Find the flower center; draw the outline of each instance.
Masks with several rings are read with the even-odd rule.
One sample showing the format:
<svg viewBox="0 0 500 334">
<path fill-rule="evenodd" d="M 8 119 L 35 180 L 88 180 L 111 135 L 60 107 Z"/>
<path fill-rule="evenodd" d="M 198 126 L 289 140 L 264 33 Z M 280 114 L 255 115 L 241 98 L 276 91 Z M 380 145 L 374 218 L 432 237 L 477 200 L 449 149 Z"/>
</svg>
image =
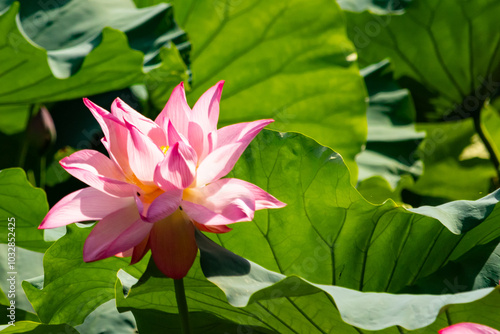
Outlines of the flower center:
<svg viewBox="0 0 500 334">
<path fill-rule="evenodd" d="M 164 193 L 164 191 L 159 188 L 155 189 L 157 190 L 152 191 L 141 196 L 143 203 L 151 204 L 157 197 Z"/>
<path fill-rule="evenodd" d="M 165 154 L 166 154 L 169 148 L 168 144 L 167 146 L 161 146 L 160 148 L 165 156 Z"/>
</svg>

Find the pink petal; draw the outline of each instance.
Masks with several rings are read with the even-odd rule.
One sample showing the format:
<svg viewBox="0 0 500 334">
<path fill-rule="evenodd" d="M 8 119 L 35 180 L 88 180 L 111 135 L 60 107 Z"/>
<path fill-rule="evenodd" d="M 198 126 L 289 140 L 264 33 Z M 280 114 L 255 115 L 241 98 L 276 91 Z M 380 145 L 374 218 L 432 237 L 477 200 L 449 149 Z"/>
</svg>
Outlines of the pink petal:
<svg viewBox="0 0 500 334">
<path fill-rule="evenodd" d="M 143 183 L 148 184 L 152 184 L 154 176 L 155 169 L 159 162 L 164 159 L 164 155 L 158 146 L 155 145 L 151 139 L 140 132 L 136 127 L 129 123 L 125 123 L 131 136 L 128 136 L 127 147 L 130 168 L 138 179 Z"/>
<path fill-rule="evenodd" d="M 208 141 L 208 149 L 206 153 L 206 155 L 207 155 L 213 151 L 216 147 L 217 141 L 217 131 L 213 131 L 208 134 L 207 143 Z M 203 157 L 203 158 L 204 159 L 206 156 Z M 203 159 L 199 159 L 200 161 Z"/>
<path fill-rule="evenodd" d="M 194 106 L 192 110 L 191 117 L 191 121 L 197 123 L 206 135 L 211 132 L 217 130 L 217 124 L 219 116 L 219 108 L 220 102 L 224 81 L 220 81 L 205 92 L 198 100 Z"/>
<path fill-rule="evenodd" d="M 183 82 L 175 87 L 166 105 L 162 111 L 154 121 L 162 128 L 166 130 L 169 120 L 171 121 L 175 128 L 179 133 L 187 138 L 188 132 L 188 128 L 189 118 L 191 113 L 191 109 L 187 103 L 184 88 Z"/>
<path fill-rule="evenodd" d="M 148 136 L 158 147 L 165 146 L 167 141 L 166 140 L 165 132 L 163 130 L 160 126 L 148 118 L 144 116 L 132 108 L 127 104 L 119 98 L 114 100 L 114 101 L 111 107 L 111 112 L 115 117 L 123 122 L 127 122 L 134 125 L 138 129 L 144 134 Z"/>
<path fill-rule="evenodd" d="M 220 234 L 222 233 L 226 233 L 232 230 L 232 228 L 227 227 L 229 226 L 221 225 L 206 225 L 200 224 L 195 221 L 193 221 L 193 223 L 197 229 L 198 228 L 201 231 Z"/>
<path fill-rule="evenodd" d="M 183 278 L 187 274 L 193 263 L 197 254 L 197 247 L 194 233 L 195 229 L 190 220 L 186 217 L 182 211 L 179 210 L 161 221 L 155 223 L 151 232 L 149 240 L 154 261 L 158 268 L 168 277 L 175 279 Z"/>
<path fill-rule="evenodd" d="M 209 153 L 205 159 L 200 163 L 197 172 L 196 186 L 200 186 L 215 181 L 228 174 L 232 169 L 239 158 L 249 144 L 253 139 L 265 126 L 274 121 L 269 119 L 246 123 L 240 123 L 225 127 L 217 131 L 217 140 L 216 149 Z"/>
<path fill-rule="evenodd" d="M 266 126 L 275 121 L 271 119 L 264 119 L 251 122 L 239 123 L 227 126 L 222 128 L 217 131 L 217 143 L 216 148 L 217 148 L 233 143 L 242 141 L 247 143 L 247 145 L 251 142 L 256 135 Z"/>
<path fill-rule="evenodd" d="M 89 187 L 74 192 L 66 196 L 53 206 L 40 225 L 38 229 L 54 228 L 70 224 L 76 222 L 100 220 L 112 213 L 134 204 L 133 197 L 121 198 L 113 197 L 93 188 Z"/>
<path fill-rule="evenodd" d="M 114 162 L 98 151 L 90 150 L 81 150 L 65 158 L 60 161 L 61 166 L 69 173 L 73 176 L 84 182 L 90 186 L 114 196 L 122 197 L 133 196 L 138 190 L 137 186 L 126 182 L 124 175 Z"/>
<path fill-rule="evenodd" d="M 189 131 L 188 137 L 189 143 L 195 150 L 199 160 L 201 162 L 208 152 L 208 144 L 207 140 L 208 134 L 206 136 L 199 124 L 194 122 L 190 122 L 188 126 L 188 133 Z"/>
<path fill-rule="evenodd" d="M 85 262 L 90 262 L 106 258 L 127 250 L 141 243 L 151 230 L 152 224 L 145 223 L 140 218 L 139 214 L 134 204 L 112 213 L 101 220 L 96 224 L 85 242 L 83 252 L 83 258 Z"/>
<path fill-rule="evenodd" d="M 277 208 L 281 208 L 286 206 L 286 204 L 280 201 L 270 194 L 259 187 L 251 183 L 242 180 L 236 179 L 226 179 L 231 180 L 230 182 L 234 184 L 238 184 L 248 189 L 253 195 L 255 199 L 255 210 L 268 209 Z"/>
<path fill-rule="evenodd" d="M 154 223 L 170 215 L 178 209 L 181 202 L 182 194 L 182 189 L 173 189 L 163 193 L 159 196 L 147 207 L 145 216 L 141 214 L 141 218 L 145 221 Z"/>
<path fill-rule="evenodd" d="M 109 154 L 111 159 L 121 168 L 125 175 L 129 176 L 133 175 L 128 162 L 129 161 L 127 153 L 127 143 L 128 131 L 125 126 L 124 121 L 119 119 L 114 115 L 85 98 L 84 97 L 84 102 L 99 123 L 104 133 L 104 138 L 102 142 Z"/>
<path fill-rule="evenodd" d="M 108 129 L 108 133 L 102 141 L 109 154 L 110 158 L 116 163 L 127 177 L 131 177 L 133 173 L 130 167 L 127 146 L 128 138 L 130 135 L 126 125 L 111 114 L 107 114 L 103 119 Z"/>
<path fill-rule="evenodd" d="M 500 334 L 500 331 L 494 329 L 483 325 L 472 323 L 460 323 L 445 328 L 438 331 L 439 334 Z"/>
<path fill-rule="evenodd" d="M 109 131 L 106 122 L 105 122 L 103 117 L 111 113 L 108 112 L 108 111 L 97 105 L 88 99 L 87 98 L 83 98 L 84 103 L 89 109 L 99 124 L 103 132 L 105 137 L 108 137 L 109 133 Z"/>
<path fill-rule="evenodd" d="M 220 225 L 225 226 L 235 222 L 222 215 L 216 213 L 205 207 L 201 205 L 186 201 L 182 201 L 181 206 L 182 210 L 188 215 L 191 220 L 195 221 L 200 224 L 208 226 L 216 226 Z"/>
<path fill-rule="evenodd" d="M 167 130 L 168 145 L 171 146 L 180 141 L 181 141 L 187 144 L 189 143 L 189 141 L 177 132 L 177 131 L 173 125 L 172 122 L 168 121 Z"/>
<path fill-rule="evenodd" d="M 126 251 L 122 252 L 121 252 L 117 254 L 114 255 L 117 257 L 123 258 L 128 257 L 132 257 L 134 248 L 132 248 Z"/>
<path fill-rule="evenodd" d="M 196 170 L 197 159 L 196 152 L 189 146 L 181 142 L 177 142 L 167 152 L 164 159 L 157 166 L 155 173 L 155 181 L 162 189 L 167 190 L 173 187 L 180 189 L 188 188 L 193 183 Z"/>
<path fill-rule="evenodd" d="M 226 145 L 215 150 L 208 155 L 198 166 L 196 180 L 196 186 L 199 187 L 212 182 L 216 181 L 225 176 L 230 172 L 241 155 L 247 146 L 240 143 L 236 143 L 234 144 Z"/>
<path fill-rule="evenodd" d="M 183 198 L 183 209 L 186 201 L 200 205 L 215 213 L 223 216 L 232 222 L 250 221 L 253 219 L 255 208 L 255 197 L 253 193 L 247 186 L 246 182 L 236 179 L 221 179 L 204 187 L 198 188 L 191 188 L 185 191 Z M 188 213 L 190 217 L 199 223 L 207 224 L 192 216 Z"/>
<path fill-rule="evenodd" d="M 149 239 L 149 235 L 140 242 L 140 243 L 133 248 L 133 252 L 131 261 L 131 265 L 136 263 L 140 261 L 146 254 L 150 249 Z"/>
</svg>

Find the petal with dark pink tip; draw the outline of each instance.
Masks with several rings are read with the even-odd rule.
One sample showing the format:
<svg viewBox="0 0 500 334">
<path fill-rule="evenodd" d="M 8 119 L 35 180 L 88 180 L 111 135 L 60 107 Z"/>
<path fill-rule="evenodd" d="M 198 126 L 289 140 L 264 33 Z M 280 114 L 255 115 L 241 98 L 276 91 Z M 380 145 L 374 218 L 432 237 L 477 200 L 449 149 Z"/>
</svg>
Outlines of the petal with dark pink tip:
<svg viewBox="0 0 500 334">
<path fill-rule="evenodd" d="M 217 130 L 217 143 L 216 148 L 217 148 L 237 142 L 243 142 L 248 145 L 259 132 L 266 126 L 275 121 L 272 119 L 264 119 L 251 122 L 239 123 L 227 126 Z"/>
<path fill-rule="evenodd" d="M 132 197 L 121 198 L 111 196 L 93 188 L 89 187 L 74 192 L 66 196 L 53 206 L 44 219 L 38 229 L 54 228 L 67 225 L 76 222 L 100 220 L 112 213 L 120 210 L 124 208 L 135 204 Z"/>
<path fill-rule="evenodd" d="M 168 121 L 167 130 L 167 141 L 169 146 L 172 146 L 176 143 L 181 141 L 187 144 L 189 143 L 187 139 L 178 133 L 174 126 L 173 126 L 172 122 Z"/>
<path fill-rule="evenodd" d="M 103 117 L 111 113 L 108 113 L 110 112 L 106 110 L 91 101 L 87 98 L 83 98 L 84 103 L 91 112 L 99 124 L 103 132 L 105 137 L 108 137 L 109 133 L 108 127 Z"/>
<path fill-rule="evenodd" d="M 116 98 L 112 104 L 111 109 L 112 114 L 122 121 L 132 124 L 144 134 L 148 136 L 156 145 L 160 147 L 166 145 L 166 138 L 164 130 L 157 124 L 150 119 L 144 116 L 135 110 L 119 98 Z"/>
<path fill-rule="evenodd" d="M 216 130 L 219 117 L 220 102 L 224 81 L 222 80 L 215 85 L 208 89 L 198 100 L 195 104 L 192 110 L 191 116 L 191 120 L 199 125 L 205 134 L 206 135 L 211 132 Z"/>
<path fill-rule="evenodd" d="M 224 179 L 219 181 L 224 181 L 233 184 L 237 184 L 248 189 L 253 195 L 255 199 L 255 210 L 267 209 L 278 208 L 282 208 L 286 206 L 286 204 L 280 201 L 270 194 L 259 187 L 251 183 L 242 180 L 236 179 Z"/>
<path fill-rule="evenodd" d="M 165 130 L 167 129 L 169 119 L 179 133 L 187 138 L 188 134 L 188 124 L 190 119 L 191 109 L 187 103 L 184 88 L 183 82 L 175 87 L 166 105 L 158 116 L 155 120 L 155 124 L 156 123 Z"/>
</svg>

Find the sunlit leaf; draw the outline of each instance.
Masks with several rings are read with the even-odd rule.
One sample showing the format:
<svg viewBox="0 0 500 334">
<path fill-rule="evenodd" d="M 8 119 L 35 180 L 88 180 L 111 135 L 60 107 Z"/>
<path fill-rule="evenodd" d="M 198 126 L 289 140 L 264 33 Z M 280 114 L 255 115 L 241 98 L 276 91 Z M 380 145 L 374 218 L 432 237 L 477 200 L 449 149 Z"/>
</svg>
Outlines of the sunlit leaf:
<svg viewBox="0 0 500 334">
<path fill-rule="evenodd" d="M 29 183 L 23 170 L 18 168 L 6 169 L 0 171 L 0 215 L 2 218 L 2 228 L 0 231 L 0 243 L 9 243 L 8 238 L 14 238 L 16 246 L 39 252 L 45 251 L 52 243 L 44 241 L 44 231 L 36 229 L 43 219 L 48 210 L 48 206 L 45 193 L 43 190 L 34 187 Z"/>
<path fill-rule="evenodd" d="M 286 1 L 238 1 L 184 0 L 174 2 L 175 16 L 178 23 L 188 34 L 192 45 L 190 58 L 192 75 L 192 90 L 188 95 L 188 101 L 193 104 L 205 90 L 220 80 L 226 80 L 221 105 L 220 126 L 271 117 L 276 121 L 269 127 L 283 131 L 299 131 L 342 153 L 353 173 L 353 182 L 356 181 L 356 166 L 353 161 L 354 157 L 360 150 L 366 138 L 365 91 L 355 60 L 354 48 L 346 36 L 344 18 L 340 9 L 334 1 L 316 0 L 302 2 Z"/>
</svg>

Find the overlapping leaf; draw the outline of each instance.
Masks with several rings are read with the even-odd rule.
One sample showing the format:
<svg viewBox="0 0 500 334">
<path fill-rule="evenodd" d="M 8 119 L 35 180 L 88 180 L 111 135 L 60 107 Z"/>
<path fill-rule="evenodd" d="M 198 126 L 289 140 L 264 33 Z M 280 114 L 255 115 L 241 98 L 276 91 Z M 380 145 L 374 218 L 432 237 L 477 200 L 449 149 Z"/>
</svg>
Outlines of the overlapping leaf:
<svg viewBox="0 0 500 334">
<path fill-rule="evenodd" d="M 36 44 L 48 50 L 49 62 L 54 72 L 72 74 L 78 69 L 83 59 L 99 40 L 103 27 L 109 27 L 124 32 L 131 47 L 144 53 L 144 63 L 150 65 L 158 62 L 156 58 L 161 47 L 167 45 L 171 40 L 175 40 L 183 49 L 189 45 L 185 43 L 185 33 L 179 29 L 173 20 L 172 6 L 164 2 L 153 4 L 146 8 L 137 9 L 131 0 L 92 0 L 80 1 L 70 0 L 52 3 L 36 2 L 22 2 L 20 10 L 20 23 L 27 36 Z"/>
<path fill-rule="evenodd" d="M 0 18 L 0 27 L 2 34 L 0 41 L 0 113 L 2 117 L 0 124 L 0 131 L 10 134 L 21 131 L 26 125 L 28 104 L 72 99 L 127 87 L 133 84 L 140 83 L 144 81 L 143 64 L 154 65 L 160 61 L 160 49 L 174 40 L 183 51 L 190 49 L 184 32 L 178 28 L 173 19 L 172 7 L 164 3 L 149 8 L 137 9 L 131 1 L 114 0 L 92 1 L 68 1 L 51 3 L 39 2 L 23 2 L 20 7 L 18 2 L 6 1 L 0 5 L 2 9 L 7 8 Z"/>
<path fill-rule="evenodd" d="M 16 17 L 19 7 L 18 3 L 14 3 L 7 12 L 0 16 L 0 29 L 3 33 L 0 38 L 0 60 L 1 65 L 0 70 L 0 105 L 56 101 L 90 95 L 114 89 L 122 88 L 140 80 L 142 76 L 142 66 L 143 56 L 141 52 L 130 49 L 124 34 L 116 30 L 109 28 L 103 30 L 101 43 L 86 57 L 77 73 L 65 79 L 55 77 L 48 63 L 47 52 L 43 49 L 30 43 L 21 33 L 16 22 Z"/>
<path fill-rule="evenodd" d="M 435 320 L 444 327 L 446 315 L 439 315 L 440 309 L 446 304 L 475 302 L 483 307 L 469 305 L 465 308 L 471 317 L 497 327 L 500 323 L 484 317 L 489 300 L 498 301 L 499 291 L 487 288 L 466 292 L 474 288 L 474 281 L 500 240 L 500 231 L 496 228 L 498 192 L 476 202 L 459 201 L 440 208 L 419 208 L 411 212 L 396 206 L 392 201 L 376 206 L 365 201 L 349 183 L 349 174 L 340 156 L 303 136 L 265 131 L 251 144 L 231 175 L 259 185 L 288 204 L 287 208 L 258 213 L 253 223 L 235 224 L 233 232 L 216 236 L 214 240 L 230 250 L 258 264 L 249 263 L 245 266 L 224 254 L 217 254 L 216 261 L 204 268 L 206 275 L 224 290 L 234 305 L 243 306 L 249 301 L 254 301 L 245 308 L 235 309 L 225 304 L 220 292 L 204 281 L 198 267 L 193 268 L 186 282 L 190 307 L 193 311 L 207 311 L 244 325 L 265 327 L 279 333 L 329 332 L 335 329 L 347 333 L 363 332 L 350 325 L 375 330 L 398 324 L 413 329 L 431 324 Z M 151 275 L 134 287 L 126 298 L 118 301 L 118 305 L 127 309 L 155 309 L 165 312 L 175 313 L 172 281 Z M 440 289 L 437 296 L 392 294 L 414 289 L 420 294 L 433 292 L 437 285 Z M 466 318 L 454 305 L 448 307 L 454 321 L 462 321 Z M 440 276 L 428 287 L 419 283 L 438 272 Z M 469 267 L 471 254 L 475 256 L 476 267 Z M 444 218 L 432 211 L 449 213 Z M 382 333 L 396 332 L 397 328 L 389 328 Z M 490 313 L 499 307 L 491 305 Z M 491 277 L 490 285 L 499 277 Z"/>
<path fill-rule="evenodd" d="M 500 12 L 500 4 L 495 0 L 465 1 L 446 0 L 437 2 L 425 0 L 414 0 L 405 9 L 404 14 L 371 13 L 367 11 L 359 12 L 351 12 L 355 7 L 347 7 L 348 33 L 355 44 L 363 64 L 370 64 L 389 57 L 394 65 L 395 76 L 403 87 L 409 89 L 414 99 L 419 120 L 442 119 L 449 121 L 470 117 L 478 112 L 484 102 L 498 87 L 500 65 L 500 39 L 497 33 L 498 16 Z M 360 11 L 368 8 L 361 6 Z"/>
<path fill-rule="evenodd" d="M 413 180 L 422 174 L 422 164 L 417 153 L 417 149 L 421 141 L 425 136 L 425 132 L 416 132 L 415 127 L 415 112 L 412 100 L 407 90 L 401 89 L 393 79 L 389 62 L 385 60 L 379 63 L 369 66 L 361 70 L 369 95 L 369 104 L 367 112 L 368 126 L 368 136 L 365 149 L 355 157 L 359 168 L 358 190 L 369 200 L 375 203 L 382 203 L 389 197 L 401 203 L 400 193 L 404 186 L 412 185 Z M 405 179 L 400 184 L 401 176 Z"/>
</svg>

